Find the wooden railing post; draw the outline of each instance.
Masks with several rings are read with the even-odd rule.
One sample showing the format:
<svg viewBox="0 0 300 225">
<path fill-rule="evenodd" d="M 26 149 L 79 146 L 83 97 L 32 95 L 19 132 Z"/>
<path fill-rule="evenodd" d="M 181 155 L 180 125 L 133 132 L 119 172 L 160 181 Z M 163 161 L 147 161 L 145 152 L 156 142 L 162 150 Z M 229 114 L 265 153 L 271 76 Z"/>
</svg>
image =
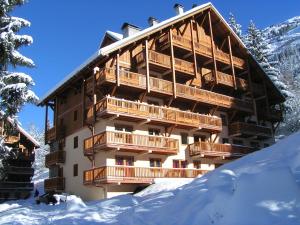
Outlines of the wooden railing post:
<svg viewBox="0 0 300 225">
<path fill-rule="evenodd" d="M 228 37 L 228 45 L 230 56 L 230 60 L 232 72 L 233 80 L 233 85 L 236 90 L 237 88 L 235 73 L 233 58 L 232 52 L 231 39 L 229 34 Z"/>
<path fill-rule="evenodd" d="M 116 75 L 115 73 L 116 77 L 116 82 L 117 86 L 120 86 L 120 68 L 119 57 L 119 53 L 117 53 L 116 58 L 116 71 L 115 69 Z"/>
<path fill-rule="evenodd" d="M 149 64 L 149 54 L 148 41 L 146 38 L 145 43 L 145 58 L 146 74 L 146 89 L 149 94 L 150 91 L 150 79 Z"/>
<path fill-rule="evenodd" d="M 257 112 L 256 99 L 255 101 L 253 90 L 251 75 L 250 68 L 249 59 L 247 59 L 247 73 L 249 86 L 252 100 L 253 102 L 253 108 L 254 114 L 256 118 L 256 125 L 257 123 L 258 116 Z"/>
<path fill-rule="evenodd" d="M 169 33 L 170 44 L 171 62 L 172 77 L 173 85 L 173 97 L 176 98 L 176 80 L 175 63 L 174 54 L 173 43 L 172 32 L 172 28 L 170 28 Z"/>
<path fill-rule="evenodd" d="M 44 130 L 45 128 L 44 141 L 46 145 L 48 141 L 47 139 L 48 137 L 47 138 L 48 134 L 47 135 L 48 127 L 48 104 L 46 104 L 45 120 L 45 126 Z M 2 125 L 2 133 L 4 129 L 4 128 Z"/>
<path fill-rule="evenodd" d="M 83 79 L 82 84 L 82 126 L 86 125 L 85 124 L 85 120 L 86 110 L 85 111 L 86 107 L 86 100 L 85 102 L 86 94 L 86 81 L 87 80 Z"/>
<path fill-rule="evenodd" d="M 215 53 L 215 49 L 214 38 L 212 24 L 211 17 L 211 13 L 209 9 L 208 13 L 209 25 L 210 36 L 211 40 L 212 56 L 213 60 L 214 72 L 215 83 L 218 84 L 217 71 L 216 57 Z"/>
<path fill-rule="evenodd" d="M 194 66 L 195 79 L 199 79 L 199 85 L 201 88 L 202 84 L 201 77 L 198 77 L 198 73 L 197 69 L 198 71 L 197 64 L 197 58 L 195 48 L 195 42 L 194 33 L 193 24 L 193 20 L 190 20 L 191 37 L 192 51 L 193 52 Z"/>
</svg>

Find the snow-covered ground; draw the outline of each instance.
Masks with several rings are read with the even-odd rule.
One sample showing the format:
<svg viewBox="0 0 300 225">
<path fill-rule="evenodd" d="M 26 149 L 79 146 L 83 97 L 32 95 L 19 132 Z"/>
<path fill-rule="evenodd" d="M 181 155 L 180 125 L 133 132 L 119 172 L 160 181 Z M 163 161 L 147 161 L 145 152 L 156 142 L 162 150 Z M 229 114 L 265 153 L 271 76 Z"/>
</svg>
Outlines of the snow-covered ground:
<svg viewBox="0 0 300 225">
<path fill-rule="evenodd" d="M 75 196 L 69 196 L 66 202 L 55 206 L 35 205 L 32 199 L 21 201 L 9 202 L 0 205 L 0 224 L 78 224 L 107 224 L 146 225 L 155 224 L 168 225 L 183 224 L 194 225 L 198 224 L 237 225 L 263 225 L 272 224 L 285 225 L 300 224 L 300 133 L 296 133 L 273 146 L 247 156 L 219 168 L 212 172 L 185 184 L 173 182 L 168 185 L 167 180 L 151 186 L 135 196 L 125 195 L 101 201 L 94 201 L 85 203 L 79 198 Z"/>
</svg>

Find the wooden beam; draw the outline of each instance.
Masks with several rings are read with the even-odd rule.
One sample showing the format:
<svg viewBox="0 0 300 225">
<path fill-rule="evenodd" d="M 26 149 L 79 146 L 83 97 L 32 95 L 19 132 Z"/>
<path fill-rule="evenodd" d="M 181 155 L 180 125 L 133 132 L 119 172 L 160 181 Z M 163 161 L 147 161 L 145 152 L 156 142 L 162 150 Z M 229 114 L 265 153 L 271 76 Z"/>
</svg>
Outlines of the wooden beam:
<svg viewBox="0 0 300 225">
<path fill-rule="evenodd" d="M 96 120 L 96 105 L 97 101 L 96 88 L 96 75 L 98 70 L 99 72 L 99 68 L 97 67 L 94 68 L 93 81 L 93 121 L 95 124 Z"/>
<path fill-rule="evenodd" d="M 175 68 L 174 51 L 173 46 L 172 33 L 172 29 L 170 29 L 169 32 L 170 45 L 171 61 L 172 76 L 173 82 L 173 97 L 176 98 L 176 77 Z"/>
<path fill-rule="evenodd" d="M 228 43 L 230 59 L 231 68 L 232 72 L 233 80 L 233 85 L 236 90 L 237 88 L 236 81 L 235 72 L 233 60 L 232 50 L 231 43 L 231 39 L 229 34 L 228 36 Z"/>
<path fill-rule="evenodd" d="M 82 126 L 86 125 L 85 124 L 85 115 L 86 103 L 85 99 L 86 95 L 85 97 L 86 93 L 86 81 L 87 80 L 83 79 L 82 84 Z"/>
<path fill-rule="evenodd" d="M 117 53 L 116 58 L 116 82 L 117 86 L 120 86 L 120 65 L 119 60 L 120 62 L 119 57 L 119 53 Z"/>
<path fill-rule="evenodd" d="M 217 67 L 215 55 L 215 50 L 214 37 L 213 32 L 211 19 L 211 15 L 210 11 L 208 11 L 209 27 L 211 41 L 212 55 L 214 67 L 214 71 L 215 83 L 218 84 L 217 73 Z"/>
<path fill-rule="evenodd" d="M 46 104 L 45 120 L 45 126 L 44 131 L 45 129 L 44 141 L 46 145 L 47 143 L 47 137 L 48 123 L 48 104 Z M 2 131 L 4 130 L 3 128 Z"/>
<path fill-rule="evenodd" d="M 150 79 L 149 64 L 149 52 L 148 45 L 148 41 L 146 38 L 145 43 L 145 58 L 146 74 L 146 89 L 149 94 L 150 91 Z"/>
<path fill-rule="evenodd" d="M 254 97 L 253 90 L 252 82 L 251 78 L 251 74 L 250 69 L 249 61 L 247 58 L 247 68 L 248 74 L 247 72 L 248 77 L 248 81 L 250 90 L 251 96 L 253 103 L 254 114 L 257 119 L 257 110 L 256 101 Z M 257 120 L 256 123 L 257 125 Z"/>
<path fill-rule="evenodd" d="M 197 57 L 195 49 L 195 41 L 193 29 L 193 22 L 194 21 L 190 20 L 191 37 L 192 50 L 193 54 L 194 66 L 194 74 L 195 78 L 193 79 L 199 79 L 199 85 L 201 88 L 202 84 L 201 79 L 202 78 L 198 77 L 197 64 Z"/>
<path fill-rule="evenodd" d="M 270 114 L 270 106 L 268 96 L 267 89 L 264 78 L 263 81 L 264 92 L 266 97 L 265 99 L 267 108 L 267 113 Z"/>
</svg>

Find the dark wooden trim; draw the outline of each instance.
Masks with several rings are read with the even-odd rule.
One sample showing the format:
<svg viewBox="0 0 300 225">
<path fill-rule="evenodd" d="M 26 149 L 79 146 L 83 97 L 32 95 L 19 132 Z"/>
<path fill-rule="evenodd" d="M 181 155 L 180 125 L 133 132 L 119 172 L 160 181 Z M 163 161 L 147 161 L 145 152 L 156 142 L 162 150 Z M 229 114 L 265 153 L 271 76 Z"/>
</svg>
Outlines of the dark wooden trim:
<svg viewBox="0 0 300 225">
<path fill-rule="evenodd" d="M 86 93 L 86 81 L 84 78 L 82 81 L 82 125 L 84 128 L 85 124 L 85 115 L 86 103 L 85 99 Z"/>
<path fill-rule="evenodd" d="M 195 49 L 195 44 L 193 28 L 193 22 L 194 21 L 190 20 L 191 39 L 192 51 L 193 53 L 194 67 L 195 78 L 193 79 L 197 79 L 198 78 L 197 63 L 197 57 Z M 202 86 L 201 79 L 200 77 L 199 79 L 200 83 L 199 84 L 200 88 Z"/>
<path fill-rule="evenodd" d="M 233 80 L 233 85 L 236 90 L 237 88 L 236 81 L 235 72 L 233 60 L 232 50 L 231 43 L 231 38 L 229 34 L 228 36 L 228 43 L 230 59 L 231 68 L 232 72 Z"/>
<path fill-rule="evenodd" d="M 47 137 L 48 123 L 48 104 L 46 104 L 45 115 L 45 126 L 44 130 L 45 134 L 44 135 L 44 141 L 46 145 L 47 143 Z"/>
<path fill-rule="evenodd" d="M 120 86 L 120 65 L 119 60 L 120 62 L 119 57 L 119 53 L 117 53 L 116 58 L 116 80 L 117 86 Z"/>
<path fill-rule="evenodd" d="M 215 50 L 214 37 L 213 32 L 211 19 L 211 15 L 210 11 L 208 11 L 209 27 L 211 41 L 212 55 L 213 61 L 214 71 L 215 83 L 218 84 L 217 73 L 217 67 L 215 54 Z"/>
<path fill-rule="evenodd" d="M 252 82 L 251 77 L 250 67 L 248 59 L 247 60 L 247 72 L 249 87 L 251 95 L 251 96 L 253 103 L 253 109 L 255 117 L 258 118 L 257 115 L 257 110 L 256 101 L 254 97 L 253 90 Z"/>
<path fill-rule="evenodd" d="M 170 29 L 169 32 L 170 45 L 171 61 L 172 78 L 173 80 L 173 97 L 176 98 L 176 77 L 175 66 L 174 53 L 173 44 L 172 33 L 172 29 Z"/>
<path fill-rule="evenodd" d="M 149 94 L 150 91 L 150 79 L 149 64 L 149 53 L 148 44 L 148 40 L 145 40 L 145 58 L 146 74 L 146 89 Z"/>
</svg>

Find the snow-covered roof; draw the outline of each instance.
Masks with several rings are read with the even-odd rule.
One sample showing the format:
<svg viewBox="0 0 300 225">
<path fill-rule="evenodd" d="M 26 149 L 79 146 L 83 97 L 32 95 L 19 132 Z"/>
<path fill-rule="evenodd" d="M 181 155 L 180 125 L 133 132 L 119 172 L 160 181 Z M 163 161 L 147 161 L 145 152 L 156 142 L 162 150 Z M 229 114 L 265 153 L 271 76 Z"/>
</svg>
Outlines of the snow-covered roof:
<svg viewBox="0 0 300 225">
<path fill-rule="evenodd" d="M 241 39 L 235 33 L 230 26 L 219 12 L 213 5 L 211 2 L 210 2 L 197 6 L 187 11 L 175 16 L 154 25 L 132 35 L 125 38 L 121 38 L 121 34 L 116 33 L 111 31 L 106 31 L 106 33 L 114 37 L 119 39 L 118 41 L 102 48 L 97 51 L 88 59 L 82 64 L 67 76 L 52 89 L 39 101 L 39 105 L 41 105 L 58 89 L 62 87 L 65 83 L 69 81 L 73 78 L 83 69 L 88 65 L 98 58 L 104 57 L 117 50 L 123 47 L 150 35 L 169 26 L 194 15 L 209 8 L 213 10 L 221 20 L 224 24 L 231 32 L 232 35 L 234 36 L 241 46 L 247 49 Z M 249 55 L 253 56 L 249 52 Z"/>
<path fill-rule="evenodd" d="M 106 31 L 106 34 L 110 35 L 110 36 L 116 40 L 120 40 L 123 39 L 123 35 L 122 34 L 111 31 Z"/>
<path fill-rule="evenodd" d="M 27 131 L 18 124 L 17 123 L 17 127 L 16 127 L 19 132 L 21 133 L 29 140 L 36 146 L 34 147 L 40 147 L 40 143 L 39 142 L 35 140 L 35 138 L 30 135 Z M 7 121 L 10 123 L 14 125 L 15 124 L 13 119 L 9 117 L 8 116 Z"/>
</svg>

